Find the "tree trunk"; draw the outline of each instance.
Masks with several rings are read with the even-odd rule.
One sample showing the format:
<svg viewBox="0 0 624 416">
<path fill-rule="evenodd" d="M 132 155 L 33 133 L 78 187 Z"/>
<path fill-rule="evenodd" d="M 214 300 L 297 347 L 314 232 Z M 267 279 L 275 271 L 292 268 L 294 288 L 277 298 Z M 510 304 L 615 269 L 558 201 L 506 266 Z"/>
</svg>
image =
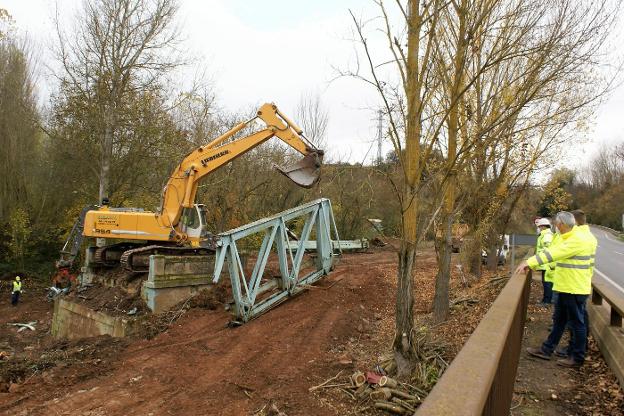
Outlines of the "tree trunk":
<svg viewBox="0 0 624 416">
<path fill-rule="evenodd" d="M 102 146 L 99 191 L 99 203 L 101 203 L 103 199 L 109 197 L 110 185 L 110 170 L 112 154 L 113 130 L 112 121 L 110 117 L 106 117 L 106 123 L 102 140 Z"/>
<path fill-rule="evenodd" d="M 498 262 L 498 244 L 493 244 L 488 247 L 487 269 L 490 271 L 495 271 L 497 270 Z"/>
<path fill-rule="evenodd" d="M 109 106 L 105 112 L 104 121 L 105 124 L 101 144 L 101 158 L 99 190 L 98 196 L 100 200 L 97 202 L 101 204 L 104 198 L 109 198 L 110 188 L 110 182 L 111 162 L 113 151 L 113 145 L 114 127 L 115 120 L 112 106 Z M 103 247 L 106 243 L 106 239 L 102 238 L 96 238 L 96 246 Z"/>
<path fill-rule="evenodd" d="M 413 311 L 414 300 L 413 287 L 413 273 L 417 240 L 418 204 L 417 185 L 420 179 L 419 165 L 420 161 L 420 139 L 422 129 L 420 108 L 421 104 L 420 96 L 421 82 L 418 78 L 419 70 L 419 47 L 420 36 L 419 32 L 421 25 L 418 0 L 410 0 L 408 4 L 408 26 L 406 80 L 407 115 L 406 122 L 405 155 L 401 161 L 404 174 L 404 181 L 402 194 L 401 213 L 402 226 L 401 233 L 402 240 L 399 255 L 399 260 L 395 314 L 395 337 L 393 345 L 398 377 L 409 377 L 415 365 L 417 356 L 413 345 L 413 328 L 414 324 Z"/>
<path fill-rule="evenodd" d="M 482 262 L 481 241 L 476 232 L 475 232 L 468 245 L 467 246 L 467 254 L 469 266 L 469 272 L 478 279 L 481 277 L 482 267 Z"/>
<path fill-rule="evenodd" d="M 413 325 L 414 321 L 413 308 L 414 304 L 413 281 L 413 271 L 415 262 L 417 221 L 417 205 L 415 196 L 412 189 L 408 187 L 406 195 L 411 203 L 404 211 L 403 218 L 403 237 L 400 248 L 395 313 L 396 334 L 393 344 L 398 377 L 409 377 L 415 365 L 416 355 L 413 345 Z"/>
<path fill-rule="evenodd" d="M 449 287 L 451 268 L 452 236 L 452 227 L 454 220 L 454 213 L 456 199 L 457 151 L 459 136 L 460 101 L 461 97 L 464 72 L 464 60 L 468 41 L 465 37 L 466 31 L 466 22 L 467 2 L 463 0 L 461 6 L 457 9 L 459 21 L 458 33 L 459 37 L 453 67 L 452 83 L 448 92 L 448 98 L 451 106 L 449 110 L 447 124 L 448 130 L 447 167 L 447 182 L 444 188 L 443 224 L 444 230 L 444 238 L 438 258 L 438 274 L 436 278 L 436 283 L 434 299 L 434 322 L 439 323 L 445 321 L 449 314 Z"/>
<path fill-rule="evenodd" d="M 443 218 L 443 230 L 442 237 L 437 244 L 438 254 L 438 271 L 435 282 L 435 291 L 433 303 L 433 317 L 435 323 L 445 322 L 449 314 L 449 289 L 451 270 L 452 236 L 453 215 L 446 214 Z"/>
</svg>

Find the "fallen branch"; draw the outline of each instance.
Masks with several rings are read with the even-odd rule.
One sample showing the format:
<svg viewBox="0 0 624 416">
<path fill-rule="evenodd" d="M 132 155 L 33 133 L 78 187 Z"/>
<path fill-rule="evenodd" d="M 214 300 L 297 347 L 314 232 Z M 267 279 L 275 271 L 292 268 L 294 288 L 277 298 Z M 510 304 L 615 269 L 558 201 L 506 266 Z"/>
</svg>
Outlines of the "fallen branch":
<svg viewBox="0 0 624 416">
<path fill-rule="evenodd" d="M 240 388 L 240 389 L 250 391 L 248 392 L 253 392 L 256 390 L 253 388 L 249 387 L 245 385 L 239 384 L 239 383 L 228 380 L 226 380 L 226 382 Z"/>
<path fill-rule="evenodd" d="M 337 387 L 341 387 L 352 386 L 352 383 L 340 383 L 336 384 L 329 384 L 317 387 L 319 388 L 317 389 L 333 388 Z"/>
<path fill-rule="evenodd" d="M 331 288 L 336 284 L 340 282 L 340 281 L 344 279 L 344 277 L 335 281 L 331 284 L 330 285 L 325 287 L 323 286 L 316 286 L 307 284 L 303 285 L 304 284 L 298 286 L 305 288 L 306 289 L 316 289 L 327 290 Z"/>
<path fill-rule="evenodd" d="M 314 386 L 309 388 L 309 392 L 319 389 L 323 387 L 332 381 L 337 379 L 341 374 L 344 371 L 342 370 L 338 372 L 339 373 L 335 376 L 330 378 L 324 382 L 316 386 Z"/>
<path fill-rule="evenodd" d="M 186 309 L 185 309 L 190 300 L 191 300 L 192 296 L 187 299 L 179 310 L 172 313 L 172 317 L 169 322 L 169 326 L 170 325 L 179 318 L 183 315 Z"/>
<path fill-rule="evenodd" d="M 30 329 L 31 331 L 35 331 L 34 323 L 35 324 L 38 322 L 36 321 L 31 321 L 33 322 L 23 323 L 11 323 L 8 325 L 19 327 L 18 332 L 20 332 L 24 330 L 25 329 Z"/>
<path fill-rule="evenodd" d="M 354 400 L 356 400 L 356 397 L 348 390 L 344 388 L 339 389 L 348 395 Z"/>
<path fill-rule="evenodd" d="M 453 306 L 461 304 L 461 303 L 474 304 L 479 302 L 479 300 L 474 298 L 461 298 L 459 299 L 454 300 L 451 302 L 451 306 Z"/>
<path fill-rule="evenodd" d="M 517 404 L 510 408 L 510 410 L 513 410 L 517 408 L 522 404 L 524 397 L 525 396 L 520 396 L 519 402 Z"/>
<path fill-rule="evenodd" d="M 368 398 L 372 390 L 367 384 L 365 384 L 361 386 L 356 390 L 355 395 L 356 397 L 361 399 Z"/>
</svg>

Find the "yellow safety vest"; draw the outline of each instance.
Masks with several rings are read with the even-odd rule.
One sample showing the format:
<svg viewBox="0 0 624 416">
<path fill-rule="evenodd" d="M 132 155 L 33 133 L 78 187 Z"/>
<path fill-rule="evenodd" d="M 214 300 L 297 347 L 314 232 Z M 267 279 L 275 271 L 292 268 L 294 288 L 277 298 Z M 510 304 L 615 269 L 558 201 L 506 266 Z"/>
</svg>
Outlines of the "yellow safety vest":
<svg viewBox="0 0 624 416">
<path fill-rule="evenodd" d="M 13 281 L 13 292 L 20 292 L 21 290 L 21 282 Z"/>
<path fill-rule="evenodd" d="M 561 236 L 561 240 L 547 249 L 529 258 L 527 262 L 530 268 L 535 270 L 539 266 L 551 263 L 555 263 L 556 271 L 554 281 L 553 290 L 564 293 L 587 295 L 591 294 L 591 279 L 593 271 L 597 241 L 594 236 L 575 226 L 571 231 Z"/>
<path fill-rule="evenodd" d="M 554 282 L 556 275 L 556 262 L 546 264 L 544 280 L 548 282 Z M 557 244 L 560 244 L 564 240 L 561 234 L 557 233 L 553 233 L 553 238 L 551 243 L 549 247 L 551 248 Z"/>
<path fill-rule="evenodd" d="M 536 254 L 541 252 L 550 246 L 553 240 L 553 234 L 551 230 L 547 228 L 541 231 L 537 239 L 536 250 Z M 536 270 L 549 270 L 549 268 L 544 265 L 540 265 Z"/>
<path fill-rule="evenodd" d="M 593 277 L 595 265 L 595 257 L 597 246 L 597 241 L 595 238 L 588 225 L 579 225 L 581 226 L 577 226 L 579 232 L 582 232 L 589 236 L 588 237 L 588 238 L 596 240 L 596 248 L 595 246 L 594 251 L 592 254 L 592 261 L 590 265 L 591 275 Z"/>
</svg>

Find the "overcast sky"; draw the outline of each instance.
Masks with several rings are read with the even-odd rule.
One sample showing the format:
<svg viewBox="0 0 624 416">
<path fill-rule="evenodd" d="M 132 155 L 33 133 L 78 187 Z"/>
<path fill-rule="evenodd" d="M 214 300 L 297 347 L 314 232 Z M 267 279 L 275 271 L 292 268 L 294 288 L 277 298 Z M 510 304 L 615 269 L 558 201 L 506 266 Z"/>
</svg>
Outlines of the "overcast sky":
<svg viewBox="0 0 624 416">
<path fill-rule="evenodd" d="M 292 114 L 302 94 L 319 93 L 330 118 L 328 133 L 328 151 L 333 158 L 346 158 L 353 162 L 373 159 L 377 147 L 370 148 L 376 133 L 376 120 L 372 110 L 378 103 L 374 91 L 359 81 L 344 78 L 332 81 L 337 76 L 334 67 L 346 68 L 355 61 L 354 45 L 350 40 L 352 24 L 348 9 L 352 9 L 356 15 L 373 17 L 377 13 L 371 1 L 361 0 L 181 0 L 180 25 L 186 39 L 185 43 L 192 54 L 203 57 L 203 62 L 216 90 L 218 103 L 227 110 L 235 111 L 268 101 L 274 102 L 287 114 Z M 24 32 L 40 49 L 41 61 L 50 60 L 46 50 L 53 35 L 51 20 L 55 7 L 54 0 L 0 0 L 0 7 L 8 9 L 20 31 Z M 605 143 L 623 142 L 624 138 L 622 119 L 624 112 L 624 86 L 619 86 L 598 113 L 589 142 L 574 148 L 574 165 L 582 165 L 589 155 Z M 79 0 L 58 0 L 60 15 L 70 16 Z M 39 81 L 42 95 L 49 93 L 51 80 L 41 76 Z M 385 143 L 384 153 L 391 148 Z"/>
</svg>

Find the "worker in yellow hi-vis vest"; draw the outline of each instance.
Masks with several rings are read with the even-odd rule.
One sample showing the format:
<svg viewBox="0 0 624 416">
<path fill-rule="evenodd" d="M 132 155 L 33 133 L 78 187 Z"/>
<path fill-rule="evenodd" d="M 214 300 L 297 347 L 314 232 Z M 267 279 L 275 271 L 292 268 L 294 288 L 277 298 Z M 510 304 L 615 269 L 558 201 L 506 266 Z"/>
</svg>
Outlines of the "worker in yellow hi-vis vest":
<svg viewBox="0 0 624 416">
<path fill-rule="evenodd" d="M 558 360 L 557 364 L 568 367 L 580 367 L 585 360 L 587 331 L 585 320 L 586 301 L 591 291 L 591 281 L 594 259 L 597 243 L 595 237 L 576 226 L 576 222 L 573 214 L 569 212 L 559 212 L 555 218 L 554 224 L 561 236 L 561 240 L 547 249 L 529 258 L 521 263 L 515 271 L 519 273 L 529 268 L 534 269 L 543 264 L 556 263 L 556 273 L 553 290 L 558 292 L 553 318 L 553 327 L 548 337 L 540 347 L 526 349 L 529 354 L 536 357 L 549 360 L 568 325 L 574 334 L 569 358 Z"/>
<path fill-rule="evenodd" d="M 537 254 L 542 252 L 551 245 L 553 239 L 553 235 L 550 222 L 548 218 L 541 218 L 535 222 L 539 230 L 535 252 Z M 552 289 L 553 285 L 551 268 L 547 265 L 539 265 L 536 270 L 540 270 L 542 275 L 541 277 L 543 289 L 542 305 L 547 306 L 552 303 L 552 296 L 553 294 Z"/>
<path fill-rule="evenodd" d="M 22 284 L 20 276 L 16 276 L 13 282 L 12 283 L 12 293 L 11 304 L 15 307 L 18 303 L 22 288 Z"/>
<path fill-rule="evenodd" d="M 594 237 L 587 223 L 586 216 L 583 210 L 578 209 L 570 212 L 574 215 L 576 225 L 576 229 L 580 232 L 587 234 L 590 239 Z M 567 358 L 571 355 L 572 347 L 574 344 L 574 331 L 568 326 L 570 337 L 569 345 L 567 347 L 561 346 L 555 350 L 554 355 L 563 358 Z M 589 334 L 589 317 L 586 308 L 585 310 L 584 321 L 587 334 Z M 593 279 L 593 272 L 595 260 L 595 252 L 591 254 L 591 259 L 590 268 L 592 277 Z M 553 297 L 553 304 L 557 296 L 557 292 L 554 292 Z M 557 272 L 552 275 L 556 278 Z M 556 244 L 556 240 L 554 240 L 552 245 Z M 552 271 L 556 272 L 556 270 Z"/>
</svg>

